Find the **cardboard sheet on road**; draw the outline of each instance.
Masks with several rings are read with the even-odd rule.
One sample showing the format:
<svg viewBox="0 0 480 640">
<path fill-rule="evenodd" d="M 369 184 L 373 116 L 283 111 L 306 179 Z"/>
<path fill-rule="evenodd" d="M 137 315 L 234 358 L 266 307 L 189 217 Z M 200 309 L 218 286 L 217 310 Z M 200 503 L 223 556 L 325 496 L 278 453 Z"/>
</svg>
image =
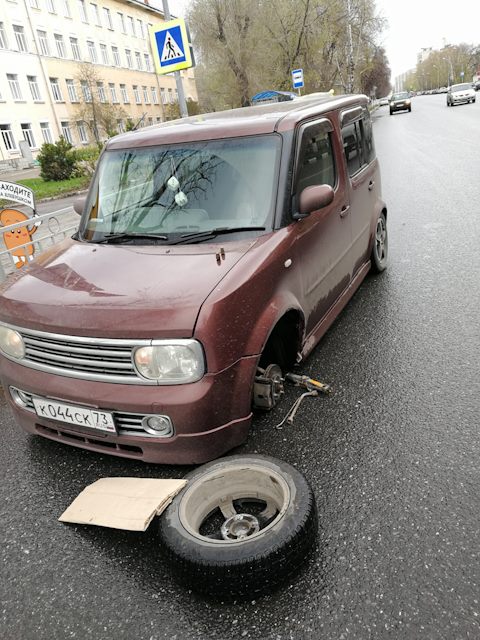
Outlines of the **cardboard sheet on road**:
<svg viewBox="0 0 480 640">
<path fill-rule="evenodd" d="M 93 525 L 133 531 L 145 531 L 155 515 L 160 515 L 170 503 L 173 498 L 186 484 L 188 480 L 115 477 L 101 479 L 86 487 L 58 519 L 62 522 Z"/>
</svg>

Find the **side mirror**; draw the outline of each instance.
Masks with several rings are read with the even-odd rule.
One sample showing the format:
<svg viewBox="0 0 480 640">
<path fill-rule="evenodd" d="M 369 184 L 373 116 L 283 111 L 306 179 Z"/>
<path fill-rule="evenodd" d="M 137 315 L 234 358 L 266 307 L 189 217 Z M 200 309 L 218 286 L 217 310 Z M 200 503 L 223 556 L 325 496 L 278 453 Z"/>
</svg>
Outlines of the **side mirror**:
<svg viewBox="0 0 480 640">
<path fill-rule="evenodd" d="M 293 215 L 294 219 L 298 220 L 308 216 L 311 213 L 327 206 L 334 200 L 334 189 L 329 185 L 323 184 L 325 185 L 316 185 L 307 187 L 301 192 L 299 200 L 299 211 Z"/>
<path fill-rule="evenodd" d="M 78 198 L 73 202 L 73 208 L 76 213 L 80 215 L 82 215 L 85 206 L 86 200 L 86 196 Z"/>
</svg>

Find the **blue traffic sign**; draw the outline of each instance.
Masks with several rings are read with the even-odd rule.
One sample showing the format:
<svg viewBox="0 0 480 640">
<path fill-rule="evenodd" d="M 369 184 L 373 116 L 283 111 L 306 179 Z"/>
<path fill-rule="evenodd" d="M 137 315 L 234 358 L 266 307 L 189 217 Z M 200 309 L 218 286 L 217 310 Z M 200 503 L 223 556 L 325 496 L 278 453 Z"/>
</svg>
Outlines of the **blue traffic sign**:
<svg viewBox="0 0 480 640">
<path fill-rule="evenodd" d="M 303 69 L 297 69 L 292 71 L 292 80 L 293 88 L 296 88 L 295 89 L 304 87 Z"/>
<path fill-rule="evenodd" d="M 191 51 L 185 21 L 181 19 L 177 19 L 164 23 L 160 23 L 150 27 L 150 35 L 156 70 L 158 74 L 164 74 L 188 68 L 193 66 Z"/>
</svg>

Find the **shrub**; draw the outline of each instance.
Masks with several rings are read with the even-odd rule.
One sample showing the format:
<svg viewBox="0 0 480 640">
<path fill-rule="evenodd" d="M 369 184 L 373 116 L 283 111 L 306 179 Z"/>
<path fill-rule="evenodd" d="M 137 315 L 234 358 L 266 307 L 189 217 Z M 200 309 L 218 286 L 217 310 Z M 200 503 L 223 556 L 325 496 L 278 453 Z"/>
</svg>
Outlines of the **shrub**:
<svg viewBox="0 0 480 640">
<path fill-rule="evenodd" d="M 86 147 L 75 150 L 75 157 L 77 162 L 74 175 L 78 177 L 83 176 L 91 177 L 93 175 L 100 152 L 100 148 L 96 145 Z"/>
<path fill-rule="evenodd" d="M 38 162 L 40 163 L 41 169 L 40 175 L 46 181 L 55 181 L 64 180 L 70 178 L 75 170 L 76 160 L 75 154 L 72 150 L 72 145 L 61 136 L 56 144 L 47 143 L 43 144 L 37 157 Z"/>
</svg>

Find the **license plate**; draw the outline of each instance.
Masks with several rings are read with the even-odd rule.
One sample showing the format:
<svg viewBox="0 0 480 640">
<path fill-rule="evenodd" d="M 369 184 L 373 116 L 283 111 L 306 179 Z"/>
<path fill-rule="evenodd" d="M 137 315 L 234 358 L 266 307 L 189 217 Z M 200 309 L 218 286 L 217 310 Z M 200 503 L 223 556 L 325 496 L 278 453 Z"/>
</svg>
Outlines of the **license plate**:
<svg viewBox="0 0 480 640">
<path fill-rule="evenodd" d="M 116 433 L 113 417 L 111 413 L 82 407 L 33 397 L 32 398 L 36 412 L 39 417 L 46 418 L 52 420 L 111 433 Z"/>
</svg>

